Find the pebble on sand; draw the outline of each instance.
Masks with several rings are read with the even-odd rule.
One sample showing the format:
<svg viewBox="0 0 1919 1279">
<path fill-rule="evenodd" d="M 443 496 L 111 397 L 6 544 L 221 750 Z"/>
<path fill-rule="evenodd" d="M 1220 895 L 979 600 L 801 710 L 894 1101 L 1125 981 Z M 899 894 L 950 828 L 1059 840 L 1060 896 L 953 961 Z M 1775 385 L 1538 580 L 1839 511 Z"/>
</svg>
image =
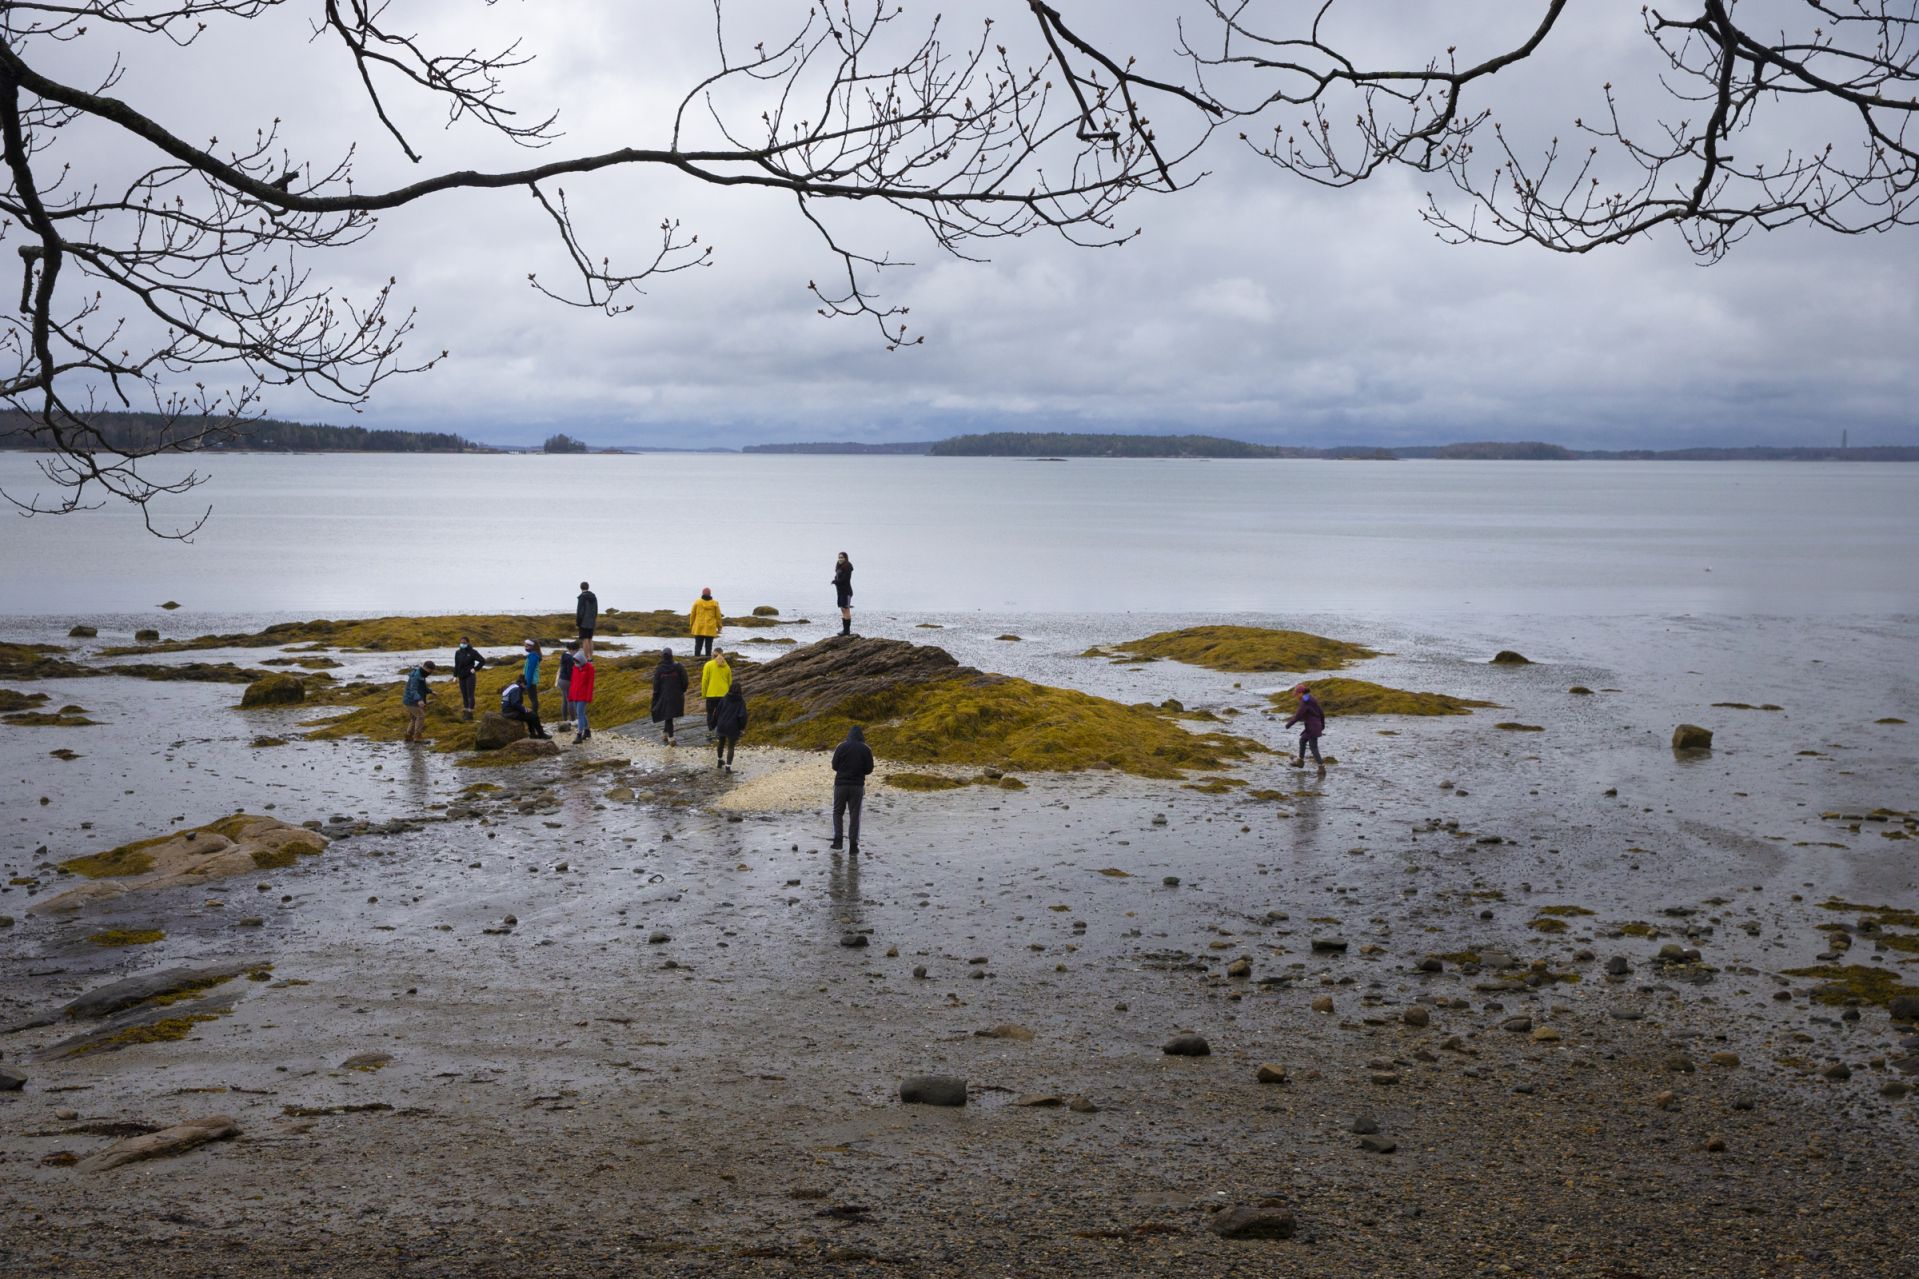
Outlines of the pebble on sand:
<svg viewBox="0 0 1919 1279">
<path fill-rule="evenodd" d="M 935 1075 L 920 1075 L 906 1078 L 900 1085 L 900 1098 L 903 1104 L 913 1104 L 943 1107 L 964 1107 L 967 1103 L 967 1081 L 962 1077 Z"/>
</svg>

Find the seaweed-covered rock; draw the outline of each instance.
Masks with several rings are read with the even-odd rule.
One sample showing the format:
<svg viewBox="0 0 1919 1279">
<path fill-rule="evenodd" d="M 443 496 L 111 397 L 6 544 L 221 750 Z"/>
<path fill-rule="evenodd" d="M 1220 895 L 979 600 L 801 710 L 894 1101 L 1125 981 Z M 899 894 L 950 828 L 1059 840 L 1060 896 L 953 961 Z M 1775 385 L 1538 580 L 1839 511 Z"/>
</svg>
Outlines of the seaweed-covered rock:
<svg viewBox="0 0 1919 1279">
<path fill-rule="evenodd" d="M 36 905 L 36 911 L 65 911 L 130 892 L 199 884 L 223 877 L 289 866 L 299 857 L 323 852 L 329 840 L 316 832 L 269 817 L 239 813 L 211 824 L 137 842 L 60 863 L 63 869 L 93 881 Z"/>
<path fill-rule="evenodd" d="M 284 672 L 275 672 L 259 678 L 250 683 L 244 691 L 241 706 L 245 708 L 302 703 L 306 697 L 306 686 L 300 677 Z"/>
<path fill-rule="evenodd" d="M 1500 650 L 1491 660 L 1491 664 L 1508 665 L 1521 665 L 1532 664 L 1528 658 L 1514 650 Z"/>
<path fill-rule="evenodd" d="M 523 721 L 508 718 L 502 714 L 490 711 L 482 714 L 475 726 L 474 749 L 482 751 L 491 751 L 528 738 L 528 731 Z"/>
<path fill-rule="evenodd" d="M 76 624 L 68 631 L 68 636 L 72 638 L 93 638 L 98 636 L 97 628 L 81 624 Z"/>
<path fill-rule="evenodd" d="M 760 618 L 770 618 L 779 616 L 779 609 L 769 605 L 761 605 L 753 608 L 752 616 Z"/>
<path fill-rule="evenodd" d="M 1150 660 L 1169 659 L 1228 672 L 1299 672 L 1335 670 L 1379 654 L 1361 645 L 1297 631 L 1241 626 L 1200 626 L 1154 634 L 1141 639 L 1088 650 L 1088 655 Z"/>
<path fill-rule="evenodd" d="M 158 643 L 160 639 L 160 632 L 152 627 L 136 630 L 134 637 L 135 641 L 142 644 L 153 643 Z"/>
<path fill-rule="evenodd" d="M 1707 729 L 1693 724 L 1681 724 L 1675 728 L 1672 737 L 1672 749 L 1676 751 L 1699 750 L 1711 749 L 1713 742 L 1713 732 Z"/>
</svg>

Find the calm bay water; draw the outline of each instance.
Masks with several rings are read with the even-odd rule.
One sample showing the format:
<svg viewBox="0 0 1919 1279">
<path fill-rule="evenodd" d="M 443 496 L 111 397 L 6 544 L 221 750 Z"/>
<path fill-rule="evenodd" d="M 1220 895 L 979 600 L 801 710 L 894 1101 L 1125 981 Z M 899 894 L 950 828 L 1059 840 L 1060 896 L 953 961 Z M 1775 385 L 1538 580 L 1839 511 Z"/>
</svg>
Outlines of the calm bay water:
<svg viewBox="0 0 1919 1279">
<path fill-rule="evenodd" d="M 1902 464 L 1093 461 L 724 455 L 391 457 L 239 455 L 208 460 L 212 481 L 196 494 L 213 516 L 191 544 L 155 540 L 128 509 L 0 521 L 0 614 L 135 614 L 174 598 L 196 613 L 298 614 L 570 609 L 578 580 L 591 579 L 604 604 L 632 608 L 678 605 L 709 584 L 731 610 L 764 603 L 830 617 L 832 557 L 843 548 L 854 557 L 859 605 L 900 611 L 1163 612 L 1342 612 L 1377 616 L 1679 613 L 1879 618 L 1919 612 L 1919 466 Z M 0 488 L 19 495 L 35 490 L 32 458 L 0 452 Z M 170 508 L 186 517 L 195 497 Z"/>
</svg>

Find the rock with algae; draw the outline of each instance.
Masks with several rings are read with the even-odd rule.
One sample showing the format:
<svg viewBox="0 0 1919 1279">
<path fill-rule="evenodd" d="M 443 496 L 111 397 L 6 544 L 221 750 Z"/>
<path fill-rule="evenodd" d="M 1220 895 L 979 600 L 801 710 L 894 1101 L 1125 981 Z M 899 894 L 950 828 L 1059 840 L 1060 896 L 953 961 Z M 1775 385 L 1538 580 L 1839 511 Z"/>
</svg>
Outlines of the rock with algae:
<svg viewBox="0 0 1919 1279">
<path fill-rule="evenodd" d="M 1713 746 L 1713 734 L 1711 730 L 1692 724 L 1681 724 L 1676 727 L 1673 733 L 1671 743 L 1672 749 L 1676 751 L 1707 750 Z"/>
<path fill-rule="evenodd" d="M 241 706 L 247 708 L 302 703 L 306 698 L 306 685 L 300 677 L 286 672 L 278 672 L 265 675 L 249 684 L 243 694 Z"/>
<path fill-rule="evenodd" d="M 1192 627 L 1158 633 L 1141 639 L 1088 650 L 1089 655 L 1116 656 L 1137 660 L 1170 659 L 1232 673 L 1325 671 L 1339 669 L 1379 654 L 1365 646 L 1298 631 L 1225 625 Z"/>
<path fill-rule="evenodd" d="M 1310 685 L 1313 694 L 1330 717 L 1386 715 L 1423 716 L 1467 715 L 1475 708 L 1494 708 L 1496 703 L 1430 692 L 1416 692 L 1397 689 L 1371 682 L 1343 677 L 1331 677 L 1312 681 Z M 1268 701 L 1288 712 L 1296 708 L 1297 700 L 1289 691 L 1270 694 Z"/>
<path fill-rule="evenodd" d="M 320 854 L 329 843 L 322 834 L 269 817 L 239 813 L 207 825 L 130 843 L 99 853 L 73 858 L 61 863 L 62 869 L 93 881 L 36 904 L 35 911 L 65 911 L 132 892 L 201 884 L 227 876 L 289 866 L 299 857 Z"/>
</svg>

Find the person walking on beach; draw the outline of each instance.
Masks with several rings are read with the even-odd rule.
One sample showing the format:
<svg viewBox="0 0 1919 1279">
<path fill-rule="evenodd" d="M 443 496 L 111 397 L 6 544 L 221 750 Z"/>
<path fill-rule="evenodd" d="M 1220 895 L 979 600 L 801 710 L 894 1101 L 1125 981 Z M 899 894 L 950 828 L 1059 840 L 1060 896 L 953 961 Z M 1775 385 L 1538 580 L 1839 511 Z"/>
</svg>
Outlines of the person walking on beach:
<svg viewBox="0 0 1919 1279">
<path fill-rule="evenodd" d="M 702 589 L 701 596 L 693 605 L 689 614 L 689 632 L 694 638 L 694 657 L 711 656 L 714 650 L 715 641 L 722 631 L 723 623 L 721 607 L 713 597 L 710 586 Z"/>
<path fill-rule="evenodd" d="M 705 701 L 707 725 L 710 731 L 715 729 L 720 705 L 731 688 L 733 673 L 724 650 L 716 650 L 702 668 L 701 683 L 701 693 Z"/>
<path fill-rule="evenodd" d="M 1294 766 L 1304 768 L 1306 753 L 1310 749 L 1321 776 L 1327 771 L 1319 750 L 1319 739 L 1325 728 L 1325 716 L 1321 706 L 1305 684 L 1299 684 L 1291 690 L 1298 700 L 1298 708 L 1292 717 L 1287 720 L 1284 727 L 1289 728 L 1299 724 L 1302 729 L 1299 746 L 1299 754 Z"/>
<path fill-rule="evenodd" d="M 586 659 L 591 661 L 592 645 L 599 610 L 597 596 L 586 581 L 582 581 L 576 603 L 576 623 L 581 649 Z"/>
<path fill-rule="evenodd" d="M 531 717 L 529 724 L 531 735 L 537 738 L 544 738 L 548 736 L 539 715 L 538 700 L 538 684 L 543 653 L 535 639 L 526 639 L 524 643 L 525 657 L 521 678 L 525 703 Z"/>
<path fill-rule="evenodd" d="M 675 720 L 685 715 L 685 696 L 688 686 L 686 670 L 674 659 L 672 649 L 661 650 L 661 659 L 653 675 L 651 710 L 651 721 L 663 724 L 663 742 L 669 747 L 675 745 Z"/>
<path fill-rule="evenodd" d="M 857 855 L 866 776 L 873 772 L 875 765 L 873 753 L 865 742 L 862 726 L 852 725 L 846 737 L 834 751 L 831 763 L 835 776 L 833 792 L 833 836 L 830 847 L 839 850 L 844 839 L 849 855 Z"/>
<path fill-rule="evenodd" d="M 722 771 L 731 773 L 735 748 L 747 725 L 747 710 L 742 688 L 737 684 L 731 684 L 720 703 L 712 725 L 717 752 L 717 766 Z"/>
<path fill-rule="evenodd" d="M 427 686 L 427 677 L 437 670 L 436 664 L 429 660 L 410 670 L 403 692 L 403 705 L 407 718 L 407 727 L 404 739 L 405 743 L 416 743 L 425 741 L 426 699 L 432 695 Z"/>
<path fill-rule="evenodd" d="M 475 706 L 476 672 L 486 664 L 486 658 L 474 648 L 468 636 L 462 636 L 453 658 L 453 667 L 462 702 L 464 720 L 471 722 Z"/>
<path fill-rule="evenodd" d="M 530 736 L 537 737 L 542 735 L 537 715 L 528 710 L 525 703 L 523 679 L 517 675 L 501 693 L 501 713 L 503 717 L 526 725 Z"/>
<path fill-rule="evenodd" d="M 595 669 L 591 659 L 582 658 L 574 662 L 570 674 L 570 684 L 568 690 L 569 702 L 577 718 L 577 728 L 575 744 L 588 740 L 591 736 L 589 720 L 589 710 L 594 698 L 594 685 Z"/>
<path fill-rule="evenodd" d="M 572 677 L 578 658 L 580 641 L 567 641 L 559 658 L 555 687 L 562 699 L 562 724 L 571 725 L 575 717 L 570 692 Z"/>
<path fill-rule="evenodd" d="M 852 602 L 852 582 L 853 566 L 847 553 L 843 551 L 838 554 L 834 572 L 833 583 L 836 589 L 837 604 L 842 618 L 842 636 L 851 635 Z"/>
</svg>

